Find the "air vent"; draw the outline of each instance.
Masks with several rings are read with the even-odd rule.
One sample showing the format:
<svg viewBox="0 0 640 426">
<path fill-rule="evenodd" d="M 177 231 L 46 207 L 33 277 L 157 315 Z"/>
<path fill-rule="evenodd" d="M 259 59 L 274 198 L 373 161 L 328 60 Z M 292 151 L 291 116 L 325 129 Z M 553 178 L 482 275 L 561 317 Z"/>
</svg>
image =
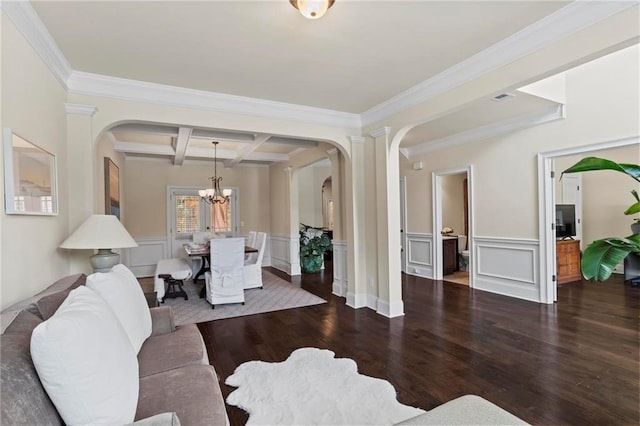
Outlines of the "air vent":
<svg viewBox="0 0 640 426">
<path fill-rule="evenodd" d="M 515 95 L 511 93 L 503 93 L 492 97 L 492 100 L 497 101 L 503 101 L 513 97 L 515 97 Z"/>
</svg>

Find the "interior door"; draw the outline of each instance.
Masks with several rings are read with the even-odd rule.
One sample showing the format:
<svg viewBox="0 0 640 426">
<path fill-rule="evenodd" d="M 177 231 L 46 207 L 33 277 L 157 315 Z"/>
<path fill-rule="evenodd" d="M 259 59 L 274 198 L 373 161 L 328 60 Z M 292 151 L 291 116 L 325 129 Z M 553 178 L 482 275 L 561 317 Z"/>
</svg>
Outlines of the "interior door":
<svg viewBox="0 0 640 426">
<path fill-rule="evenodd" d="M 562 204 L 575 204 L 576 226 L 576 239 L 580 240 L 581 249 L 583 248 L 582 233 L 582 209 L 581 186 L 581 176 L 578 174 L 573 174 L 569 175 L 563 175 L 562 180 Z"/>
</svg>

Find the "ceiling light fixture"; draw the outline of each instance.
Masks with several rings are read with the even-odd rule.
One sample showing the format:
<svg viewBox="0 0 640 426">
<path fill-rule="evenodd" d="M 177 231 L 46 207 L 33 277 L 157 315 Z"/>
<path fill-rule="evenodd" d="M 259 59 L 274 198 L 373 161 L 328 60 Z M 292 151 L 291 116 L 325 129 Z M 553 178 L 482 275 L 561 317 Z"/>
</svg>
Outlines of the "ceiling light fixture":
<svg viewBox="0 0 640 426">
<path fill-rule="evenodd" d="M 297 9 L 305 17 L 309 19 L 316 19 L 321 18 L 332 5 L 334 4 L 335 0 L 290 0 L 291 5 Z"/>
<path fill-rule="evenodd" d="M 231 189 L 226 189 L 222 190 L 220 187 L 220 182 L 222 181 L 222 177 L 217 177 L 217 149 L 218 141 L 212 141 L 214 148 L 214 176 L 209 178 L 212 184 L 211 188 L 197 191 L 202 200 L 210 204 L 223 204 L 229 201 L 232 192 Z"/>
</svg>

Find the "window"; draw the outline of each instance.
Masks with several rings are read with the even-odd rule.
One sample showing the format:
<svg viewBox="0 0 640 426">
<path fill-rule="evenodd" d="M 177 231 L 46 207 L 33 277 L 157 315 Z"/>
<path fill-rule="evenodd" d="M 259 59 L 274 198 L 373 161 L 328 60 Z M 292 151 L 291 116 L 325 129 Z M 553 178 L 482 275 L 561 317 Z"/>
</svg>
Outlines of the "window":
<svg viewBox="0 0 640 426">
<path fill-rule="evenodd" d="M 211 204 L 209 213 L 210 217 L 210 226 L 212 231 L 218 233 L 223 233 L 233 235 L 234 228 L 235 224 L 234 220 L 233 211 L 235 204 L 236 196 L 235 192 L 231 189 L 230 202 L 222 204 Z"/>
<path fill-rule="evenodd" d="M 196 195 L 175 195 L 176 232 L 177 236 L 191 237 L 194 232 L 198 232 L 201 228 L 200 217 L 200 197 Z"/>
</svg>

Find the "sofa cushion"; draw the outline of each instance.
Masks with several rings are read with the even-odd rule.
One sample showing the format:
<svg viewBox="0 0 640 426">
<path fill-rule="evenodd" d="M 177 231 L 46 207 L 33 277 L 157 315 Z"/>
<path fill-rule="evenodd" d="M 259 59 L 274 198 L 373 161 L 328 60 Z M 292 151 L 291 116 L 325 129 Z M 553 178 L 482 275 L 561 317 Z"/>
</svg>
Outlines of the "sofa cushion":
<svg viewBox="0 0 640 426">
<path fill-rule="evenodd" d="M 193 364 L 208 364 L 208 358 L 202 337 L 196 325 L 190 324 L 181 327 L 177 327 L 174 332 L 150 337 L 146 340 L 138 354 L 139 368 L 139 373 L 140 377 Z"/>
<path fill-rule="evenodd" d="M 114 266 L 109 273 L 95 273 L 87 277 L 86 285 L 97 292 L 109 305 L 122 325 L 137 355 L 144 341 L 150 336 L 152 330 L 151 315 L 142 289 L 138 281 L 130 270 L 122 264 Z"/>
<path fill-rule="evenodd" d="M 4 333 L 6 328 L 10 325 L 13 319 L 22 311 L 28 311 L 43 318 L 37 304 L 38 300 L 45 296 L 70 289 L 84 284 L 86 277 L 84 274 L 75 274 L 61 278 L 45 289 L 37 294 L 27 299 L 21 301 L 3 310 L 0 314 L 0 319 L 1 333 Z M 63 298 L 53 311 L 55 311 L 64 298 Z"/>
<path fill-rule="evenodd" d="M 219 425 L 228 424 L 223 397 L 213 367 L 206 365 L 193 365 L 140 378 L 140 391 L 138 407 L 136 413 L 136 420 L 145 418 L 164 412 L 171 411 L 176 412 L 182 426 L 197 425 Z"/>
<path fill-rule="evenodd" d="M 0 337 L 0 387 L 2 391 L 2 398 L 0 398 L 0 417 L 2 424 L 13 425 L 21 424 L 26 425 L 63 425 L 63 422 L 41 383 L 32 361 L 29 348 L 30 344 L 30 334 L 19 333 L 15 334 L 5 334 Z"/>
<path fill-rule="evenodd" d="M 29 337 L 36 326 L 42 323 L 42 319 L 38 316 L 28 311 L 20 311 L 7 327 L 4 332 L 4 334 L 21 334 L 26 335 Z"/>
<path fill-rule="evenodd" d="M 40 299 L 36 302 L 40 315 L 43 320 L 46 320 L 52 316 L 73 289 L 85 284 L 86 280 L 86 274 L 67 276 L 53 284 Z M 59 290 L 52 292 L 55 288 Z"/>
<path fill-rule="evenodd" d="M 131 422 L 134 418 L 138 397 L 138 365 L 136 356 L 124 330 L 111 309 L 97 293 L 86 287 L 80 287 L 73 290 L 51 318 L 36 327 L 31 335 L 31 353 L 36 370 L 48 394 L 66 424 L 122 424 Z"/>
</svg>

